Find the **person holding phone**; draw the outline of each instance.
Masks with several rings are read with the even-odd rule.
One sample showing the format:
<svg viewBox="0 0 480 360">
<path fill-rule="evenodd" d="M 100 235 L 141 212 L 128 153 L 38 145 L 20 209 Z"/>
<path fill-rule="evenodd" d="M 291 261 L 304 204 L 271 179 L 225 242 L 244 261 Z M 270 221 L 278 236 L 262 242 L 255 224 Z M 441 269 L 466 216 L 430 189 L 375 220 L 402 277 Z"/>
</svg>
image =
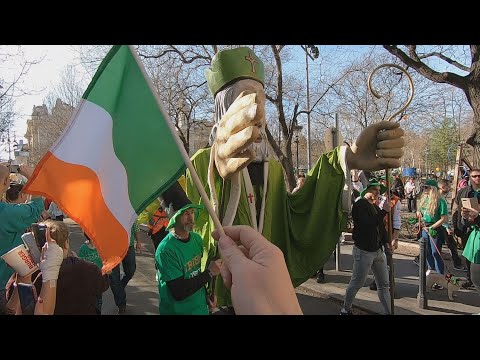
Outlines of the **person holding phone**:
<svg viewBox="0 0 480 360">
<path fill-rule="evenodd" d="M 12 203 L 0 202 L 0 255 L 4 254 L 22 243 L 21 237 L 26 228 L 30 227 L 32 223 L 36 222 L 44 209 L 43 199 L 39 196 L 32 196 L 31 200 L 24 203 Z M 0 314 L 6 314 L 6 292 L 5 287 L 8 280 L 14 271 L 0 258 Z M 0 191 L 3 196 L 10 187 L 10 168 L 4 165 L 0 165 Z M 32 173 L 32 169 L 20 164 L 19 169 L 19 173 L 28 179 Z"/>
<path fill-rule="evenodd" d="M 68 228 L 63 222 L 48 220 L 44 222 L 47 228 L 46 233 L 46 243 L 42 249 L 42 255 L 40 263 L 41 276 L 35 278 L 36 274 L 32 275 L 34 285 L 41 301 L 46 303 L 41 306 L 41 311 L 36 308 L 35 313 L 62 315 L 96 315 L 97 298 L 109 288 L 109 275 L 102 275 L 101 270 L 94 264 L 76 257 L 68 256 L 69 250 Z M 17 305 L 17 311 L 19 302 L 15 303 L 15 298 L 9 305 L 10 309 Z M 55 292 L 55 301 L 51 298 Z M 61 251 L 59 256 L 57 246 Z M 50 299 L 47 303 L 46 296 Z M 49 282 L 55 280 L 54 284 Z M 50 253 L 50 261 L 48 257 Z M 29 279 L 21 279 L 25 281 Z"/>
<path fill-rule="evenodd" d="M 23 277 L 16 273 L 13 274 L 7 285 L 7 307 L 8 313 L 18 315 L 53 315 L 56 307 L 57 289 L 57 281 L 61 265 L 63 261 L 63 250 L 50 235 L 49 228 L 46 231 L 46 242 L 41 250 L 41 256 L 39 266 L 41 270 Z"/>
<path fill-rule="evenodd" d="M 470 178 L 469 184 L 458 191 L 452 211 L 452 221 L 454 228 L 454 233 L 459 239 L 462 249 L 465 249 L 472 229 L 472 224 L 480 224 L 480 219 L 477 211 L 473 211 L 466 208 L 462 205 L 462 198 L 477 198 L 477 203 L 480 198 L 480 169 L 472 169 L 469 174 Z M 471 262 L 466 258 L 467 276 L 467 281 L 461 286 L 466 289 L 473 287 L 473 283 L 471 279 Z"/>
</svg>

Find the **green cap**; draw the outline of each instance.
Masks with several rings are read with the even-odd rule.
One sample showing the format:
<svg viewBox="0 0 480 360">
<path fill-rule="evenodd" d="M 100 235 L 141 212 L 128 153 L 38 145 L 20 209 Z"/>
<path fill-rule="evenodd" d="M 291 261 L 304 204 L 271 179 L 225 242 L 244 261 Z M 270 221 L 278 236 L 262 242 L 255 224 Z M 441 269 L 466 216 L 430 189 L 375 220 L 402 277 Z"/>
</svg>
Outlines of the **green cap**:
<svg viewBox="0 0 480 360">
<path fill-rule="evenodd" d="M 386 175 L 383 175 L 381 176 L 380 177 L 381 180 L 386 180 Z M 389 179 L 390 180 L 388 181 L 393 182 L 393 180 L 394 180 L 392 176 L 390 174 Z"/>
<path fill-rule="evenodd" d="M 432 179 L 428 179 L 428 181 L 427 179 L 424 185 L 429 186 L 430 186 L 434 187 L 438 189 L 438 183 L 437 181 Z"/>
<path fill-rule="evenodd" d="M 375 180 L 371 179 L 365 188 L 360 194 L 360 198 L 361 196 L 363 198 L 367 191 L 368 191 L 369 187 L 378 186 L 380 187 L 380 194 L 381 194 L 385 193 L 386 189 L 386 187 Z"/>
<path fill-rule="evenodd" d="M 187 204 L 180 209 L 174 214 L 170 220 L 166 229 L 167 230 L 168 230 L 174 227 L 176 223 L 177 218 L 186 210 L 190 208 L 194 208 L 195 210 L 195 220 L 197 219 L 199 214 L 199 210 L 200 210 L 204 209 L 203 205 Z"/>
<path fill-rule="evenodd" d="M 239 79 L 251 79 L 259 81 L 263 86 L 265 77 L 264 66 L 263 62 L 256 56 L 250 48 L 245 47 L 238 48 L 220 51 L 213 57 L 211 67 L 205 71 L 205 74 L 209 88 L 213 96 L 225 86 L 234 80 Z"/>
</svg>

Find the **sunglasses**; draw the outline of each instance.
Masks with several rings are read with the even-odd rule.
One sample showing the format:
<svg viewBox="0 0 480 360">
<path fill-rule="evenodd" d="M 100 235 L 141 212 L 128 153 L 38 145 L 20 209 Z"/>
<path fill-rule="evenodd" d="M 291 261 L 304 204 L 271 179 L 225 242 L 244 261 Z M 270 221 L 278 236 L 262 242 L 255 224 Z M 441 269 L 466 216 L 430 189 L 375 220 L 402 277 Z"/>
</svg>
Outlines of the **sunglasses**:
<svg viewBox="0 0 480 360">
<path fill-rule="evenodd" d="M 477 178 L 480 177 L 480 173 L 479 175 L 472 175 L 469 177 L 473 178 Z"/>
<path fill-rule="evenodd" d="M 423 188 L 425 190 L 429 190 L 430 188 L 430 186 L 426 185 L 424 185 Z"/>
</svg>

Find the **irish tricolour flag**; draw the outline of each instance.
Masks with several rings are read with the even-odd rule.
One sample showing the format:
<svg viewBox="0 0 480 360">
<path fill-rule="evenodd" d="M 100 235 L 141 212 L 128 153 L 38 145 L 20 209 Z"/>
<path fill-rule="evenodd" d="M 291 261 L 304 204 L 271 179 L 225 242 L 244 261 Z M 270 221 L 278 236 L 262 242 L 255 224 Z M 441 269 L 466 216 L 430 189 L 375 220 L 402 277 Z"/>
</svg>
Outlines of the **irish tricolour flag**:
<svg viewBox="0 0 480 360">
<path fill-rule="evenodd" d="M 128 250 L 131 228 L 139 213 L 155 198 L 179 178 L 185 169 L 185 164 L 168 124 L 168 120 L 155 98 L 144 75 L 143 68 L 129 46 L 114 46 L 103 61 L 84 95 L 70 123 L 62 136 L 37 166 L 25 189 L 29 193 L 42 195 L 52 199 L 74 220 L 80 225 L 94 242 L 103 261 L 103 272 L 109 271 L 119 263 Z"/>
</svg>

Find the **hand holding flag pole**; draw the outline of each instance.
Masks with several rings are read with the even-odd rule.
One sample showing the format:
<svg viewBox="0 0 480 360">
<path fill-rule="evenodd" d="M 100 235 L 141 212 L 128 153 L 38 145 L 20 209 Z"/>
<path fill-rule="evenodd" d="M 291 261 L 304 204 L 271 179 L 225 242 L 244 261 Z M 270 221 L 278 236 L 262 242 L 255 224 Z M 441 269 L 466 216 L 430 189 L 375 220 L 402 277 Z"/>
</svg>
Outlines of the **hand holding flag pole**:
<svg viewBox="0 0 480 360">
<path fill-rule="evenodd" d="M 413 98 L 414 92 L 414 87 L 412 79 L 409 73 L 403 68 L 395 64 L 382 64 L 374 69 L 369 76 L 368 81 L 367 80 L 369 91 L 378 99 L 382 96 L 372 88 L 372 79 L 374 74 L 379 70 L 383 68 L 390 67 L 396 68 L 406 75 L 409 83 L 410 95 L 405 105 L 392 115 L 389 117 L 388 121 L 391 121 L 396 116 L 402 113 L 410 104 Z M 390 261 L 389 277 L 390 283 L 391 309 L 391 314 L 394 315 L 394 278 L 393 255 L 393 249 L 391 249 L 391 253 L 386 255 L 389 257 Z M 392 220 L 393 208 L 392 206 L 390 212 L 387 217 L 387 225 L 388 243 L 391 244 L 393 231 L 392 226 Z M 391 200 L 390 197 L 390 172 L 387 167 L 385 170 L 387 193 L 386 197 L 389 204 Z M 404 118 L 403 115 L 400 120 Z"/>
<path fill-rule="evenodd" d="M 221 235 L 225 235 L 223 228 L 213 208 L 193 165 L 191 162 L 190 158 L 185 149 L 183 143 L 179 137 L 168 114 L 163 109 L 162 102 L 150 78 L 146 72 L 142 62 L 133 46 L 129 44 L 128 46 L 138 65 L 150 89 L 156 100 L 160 110 L 165 117 L 167 123 L 173 137 L 184 160 L 186 165 L 190 171 L 194 183 L 201 196 L 202 200 L 206 207 L 208 212 L 212 218 L 216 229 L 220 231 Z"/>
</svg>

